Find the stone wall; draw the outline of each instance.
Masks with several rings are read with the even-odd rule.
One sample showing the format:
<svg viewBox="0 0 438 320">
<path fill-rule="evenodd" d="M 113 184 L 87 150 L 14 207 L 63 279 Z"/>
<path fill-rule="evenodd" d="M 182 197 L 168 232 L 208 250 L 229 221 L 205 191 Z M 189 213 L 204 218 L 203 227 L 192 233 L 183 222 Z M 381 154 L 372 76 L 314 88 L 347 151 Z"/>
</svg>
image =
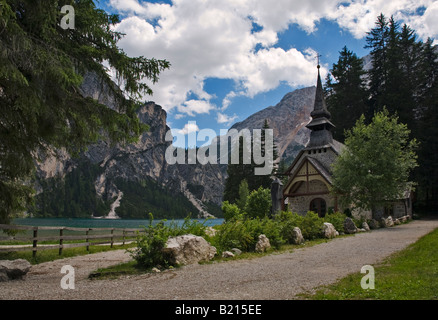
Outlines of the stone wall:
<svg viewBox="0 0 438 320">
<path fill-rule="evenodd" d="M 337 156 L 336 154 L 331 148 L 327 147 L 328 148 L 323 148 L 315 149 L 307 151 L 307 156 L 314 158 L 320 162 L 325 168 L 330 168 L 332 164 L 336 160 Z"/>
<path fill-rule="evenodd" d="M 327 209 L 335 206 L 335 202 L 333 198 L 330 194 L 324 194 L 322 195 L 306 195 L 294 197 L 288 197 L 288 203 L 289 211 L 300 214 L 301 215 L 305 215 L 309 211 L 310 207 L 310 203 L 313 199 L 320 198 L 325 200 L 327 205 Z M 312 193 L 320 192 L 323 193 L 328 192 L 328 187 L 321 181 L 317 180 L 313 180 L 309 182 L 309 192 Z M 307 193 L 307 183 L 303 183 L 300 187 L 295 193 L 302 194 Z"/>
</svg>

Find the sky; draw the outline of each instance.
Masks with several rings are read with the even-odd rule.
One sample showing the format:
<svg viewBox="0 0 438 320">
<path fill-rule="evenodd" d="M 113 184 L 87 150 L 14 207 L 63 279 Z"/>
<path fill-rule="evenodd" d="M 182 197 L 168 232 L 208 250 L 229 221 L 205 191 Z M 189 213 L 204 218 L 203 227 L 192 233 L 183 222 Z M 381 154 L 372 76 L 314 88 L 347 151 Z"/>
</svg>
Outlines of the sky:
<svg viewBox="0 0 438 320">
<path fill-rule="evenodd" d="M 118 44 L 129 56 L 144 56 L 148 58 L 165 59 L 171 63 L 171 68 L 161 73 L 158 83 L 150 85 L 155 94 L 143 97 L 145 101 L 153 101 L 166 110 L 168 124 L 174 134 L 185 135 L 191 132 L 210 128 L 219 134 L 221 129 L 229 129 L 232 125 L 265 108 L 278 104 L 285 94 L 300 88 L 316 85 L 317 73 L 317 58 L 320 54 L 321 75 L 324 79 L 344 46 L 362 58 L 370 52 L 364 48 L 366 41 L 366 33 L 374 27 L 377 16 L 381 13 L 388 17 L 393 16 L 397 21 L 410 25 L 416 32 L 419 39 L 425 40 L 430 37 L 438 40 L 438 0 L 352 0 L 348 1 L 324 0 L 169 0 L 162 1 L 119 0 L 95 0 L 96 5 L 109 13 L 119 14 L 121 21 L 114 29 L 125 34 Z"/>
</svg>

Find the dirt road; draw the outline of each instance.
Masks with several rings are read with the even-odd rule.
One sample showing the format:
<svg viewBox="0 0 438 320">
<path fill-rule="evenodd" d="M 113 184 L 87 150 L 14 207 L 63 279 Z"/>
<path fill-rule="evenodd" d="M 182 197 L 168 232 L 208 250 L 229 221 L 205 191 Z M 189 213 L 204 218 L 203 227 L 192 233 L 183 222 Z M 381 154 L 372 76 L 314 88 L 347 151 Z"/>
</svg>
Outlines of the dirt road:
<svg viewBox="0 0 438 320">
<path fill-rule="evenodd" d="M 321 285 L 332 283 L 348 274 L 359 272 L 364 265 L 373 265 L 395 252 L 403 249 L 438 227 L 438 220 L 418 220 L 404 225 L 357 234 L 351 237 L 340 238 L 315 246 L 296 250 L 291 253 L 274 254 L 251 260 L 240 260 L 209 264 L 188 266 L 166 272 L 125 277 L 115 280 L 88 280 L 89 273 L 99 268 L 130 260 L 130 256 L 124 250 L 101 253 L 49 262 L 34 266 L 24 280 L 0 283 L 0 299 L 62 299 L 99 300 L 108 299 L 137 300 L 141 299 L 156 300 L 234 300 L 281 300 L 296 299 L 298 294 Z M 62 274 L 60 269 L 65 265 L 71 265 L 75 272 L 75 289 L 61 289 Z"/>
</svg>

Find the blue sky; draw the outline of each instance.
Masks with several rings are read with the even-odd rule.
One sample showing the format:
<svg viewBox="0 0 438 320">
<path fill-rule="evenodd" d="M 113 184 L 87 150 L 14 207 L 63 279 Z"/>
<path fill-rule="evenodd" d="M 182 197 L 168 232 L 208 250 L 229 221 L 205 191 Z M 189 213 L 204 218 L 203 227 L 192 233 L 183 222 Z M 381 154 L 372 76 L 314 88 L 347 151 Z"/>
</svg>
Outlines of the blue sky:
<svg viewBox="0 0 438 320">
<path fill-rule="evenodd" d="M 438 0 L 353 0 L 347 1 L 321 0 L 182 0 L 160 1 L 118 0 L 98 0 L 97 6 L 111 13 L 119 14 L 122 22 L 114 27 L 127 35 L 118 44 L 130 56 L 143 56 L 169 60 L 172 65 L 170 70 L 163 72 L 158 83 L 152 86 L 155 95 L 143 97 L 148 101 L 153 101 L 162 106 L 168 113 L 168 123 L 174 132 L 187 133 L 191 130 L 212 129 L 218 133 L 258 111 L 278 103 L 285 94 L 299 88 L 315 85 L 317 73 L 316 66 L 316 54 L 321 54 L 322 76 L 324 77 L 339 57 L 339 52 L 345 45 L 360 57 L 367 54 L 368 50 L 364 49 L 366 33 L 373 27 L 378 15 L 383 12 L 388 17 L 392 15 L 399 21 L 410 25 L 422 39 L 438 37 Z M 188 126 L 189 121 L 196 121 L 197 127 Z"/>
</svg>

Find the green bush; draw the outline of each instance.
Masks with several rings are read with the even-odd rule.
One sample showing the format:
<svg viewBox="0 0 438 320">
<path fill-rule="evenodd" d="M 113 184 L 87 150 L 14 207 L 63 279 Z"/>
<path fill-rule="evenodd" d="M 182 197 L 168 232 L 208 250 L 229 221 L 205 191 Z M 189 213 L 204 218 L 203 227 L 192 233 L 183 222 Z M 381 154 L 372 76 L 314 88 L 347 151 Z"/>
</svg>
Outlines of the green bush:
<svg viewBox="0 0 438 320">
<path fill-rule="evenodd" d="M 289 212 L 280 212 L 275 218 L 279 225 L 280 233 L 282 237 L 286 242 L 291 243 L 292 238 L 292 234 L 293 228 L 299 227 L 303 236 L 306 240 L 312 240 L 320 237 L 324 220 L 324 219 L 319 217 L 316 213 L 309 211 L 304 217 L 298 214 Z"/>
<path fill-rule="evenodd" d="M 271 246 L 278 249 L 285 242 L 281 236 L 279 224 L 274 220 L 267 217 L 260 219 L 258 218 L 250 219 L 240 216 L 238 219 L 225 223 L 218 227 L 218 232 L 215 237 L 211 241 L 212 245 L 220 252 L 226 251 L 233 248 L 237 248 L 245 252 L 255 251 L 254 250 L 260 234 L 265 234 L 270 241 Z"/>
<path fill-rule="evenodd" d="M 295 213 L 288 211 L 282 211 L 275 216 L 274 219 L 277 223 L 279 230 L 280 235 L 285 242 L 291 244 L 293 237 L 293 229 L 298 226 L 301 230 L 302 221 L 304 220 L 304 217 Z"/>
<path fill-rule="evenodd" d="M 304 217 L 304 219 L 303 219 L 300 227 L 302 234 L 305 239 L 312 240 L 320 237 L 324 221 L 324 219 L 319 217 L 315 212 L 309 211 Z"/>
<path fill-rule="evenodd" d="M 249 232 L 245 224 L 245 220 L 234 220 L 230 222 L 226 222 L 218 227 L 218 231 L 215 236 L 211 240 L 211 244 L 216 247 L 217 251 L 220 253 L 229 250 L 233 248 L 237 248 L 245 252 L 249 251 L 254 241 L 253 235 Z"/>
<path fill-rule="evenodd" d="M 139 235 L 137 238 L 137 246 L 135 250 L 130 252 L 135 260 L 136 260 L 139 267 L 147 269 L 152 268 L 157 266 L 166 267 L 170 266 L 170 265 L 162 251 L 167 241 L 170 234 L 170 230 L 169 227 L 165 226 L 163 222 L 161 222 L 154 226 L 153 227 L 151 223 L 148 227 L 145 227 L 145 234 Z"/>
<path fill-rule="evenodd" d="M 227 201 L 224 201 L 222 205 L 222 211 L 224 215 L 224 220 L 227 221 L 235 220 L 241 214 L 241 210 L 239 208 L 236 204 L 231 204 Z"/>
<path fill-rule="evenodd" d="M 158 266 L 166 268 L 171 265 L 167 259 L 166 255 L 162 251 L 169 237 L 173 237 L 181 235 L 190 234 L 198 236 L 205 236 L 206 227 L 205 222 L 202 223 L 189 217 L 185 218 L 183 223 L 180 225 L 173 221 L 166 225 L 164 220 L 155 225 L 152 224 L 153 218 L 152 214 L 150 214 L 150 223 L 145 229 L 145 234 L 139 234 L 137 238 L 137 246 L 135 250 L 131 251 L 131 254 L 136 261 L 139 267 L 147 269 Z"/>
<path fill-rule="evenodd" d="M 252 191 L 247 200 L 246 209 L 246 214 L 251 218 L 258 218 L 262 219 L 269 215 L 272 203 L 271 198 L 271 194 L 269 189 L 265 189 L 261 187 L 257 190 Z"/>
</svg>

